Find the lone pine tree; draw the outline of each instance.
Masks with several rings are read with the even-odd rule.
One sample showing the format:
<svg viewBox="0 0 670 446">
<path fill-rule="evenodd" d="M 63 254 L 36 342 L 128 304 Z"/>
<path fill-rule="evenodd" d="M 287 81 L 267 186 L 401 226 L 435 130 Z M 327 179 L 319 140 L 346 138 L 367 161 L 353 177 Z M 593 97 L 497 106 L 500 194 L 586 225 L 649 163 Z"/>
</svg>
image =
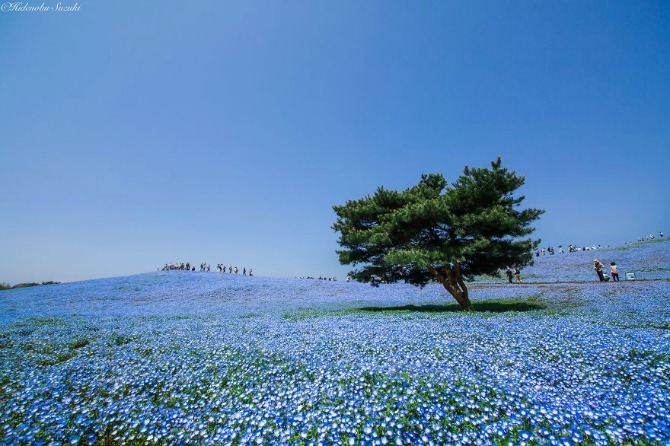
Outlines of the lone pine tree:
<svg viewBox="0 0 670 446">
<path fill-rule="evenodd" d="M 338 218 L 332 228 L 340 233 L 339 243 L 343 249 L 337 251 L 341 264 L 359 266 L 350 273 L 355 280 L 368 281 L 375 275 L 388 282 L 404 281 L 421 287 L 435 280 L 442 284 L 465 311 L 473 311 L 465 282 L 481 274 L 498 275 L 501 269 L 513 264 L 519 267 L 533 263 L 532 251 L 541 242 L 527 237 L 535 230 L 530 225 L 545 211 L 537 209 L 519 209 L 523 196 L 514 197 L 515 191 L 524 184 L 524 177 L 501 166 L 502 162 L 499 157 L 489 168 L 470 168 L 466 166 L 462 175 L 450 185 L 441 174 L 422 175 L 419 184 L 401 192 L 379 188 L 374 194 L 333 208 Z"/>
</svg>

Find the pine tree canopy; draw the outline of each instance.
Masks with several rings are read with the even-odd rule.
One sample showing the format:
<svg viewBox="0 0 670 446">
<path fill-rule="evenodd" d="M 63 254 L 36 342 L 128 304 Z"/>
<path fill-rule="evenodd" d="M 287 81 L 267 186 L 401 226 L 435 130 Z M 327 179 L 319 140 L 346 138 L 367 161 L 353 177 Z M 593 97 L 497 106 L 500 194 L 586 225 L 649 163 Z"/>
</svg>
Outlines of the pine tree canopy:
<svg viewBox="0 0 670 446">
<path fill-rule="evenodd" d="M 502 161 L 499 157 L 489 168 L 470 168 L 466 166 L 462 175 L 450 185 L 441 174 L 422 175 L 418 184 L 402 192 L 378 188 L 374 194 L 333 208 L 338 218 L 332 228 L 340 233 L 339 243 L 343 249 L 338 251 L 340 263 L 359 267 L 350 273 L 355 280 L 367 281 L 377 275 L 387 282 L 403 281 L 421 286 L 436 280 L 442 283 L 463 307 L 468 310 L 453 292 L 458 292 L 467 302 L 467 289 L 463 281 L 482 274 L 497 275 L 501 269 L 516 263 L 518 267 L 532 263 L 532 251 L 541 241 L 528 238 L 535 229 L 530 226 L 544 211 L 537 209 L 519 209 L 524 196 L 515 196 L 514 192 L 524 184 L 524 178 L 502 166 Z"/>
</svg>

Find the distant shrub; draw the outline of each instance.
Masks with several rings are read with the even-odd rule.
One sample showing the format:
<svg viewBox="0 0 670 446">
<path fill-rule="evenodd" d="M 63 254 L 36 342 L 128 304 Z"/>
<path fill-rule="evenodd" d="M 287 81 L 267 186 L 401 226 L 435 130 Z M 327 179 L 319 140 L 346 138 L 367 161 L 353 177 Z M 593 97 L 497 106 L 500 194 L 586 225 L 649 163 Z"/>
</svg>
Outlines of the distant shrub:
<svg viewBox="0 0 670 446">
<path fill-rule="evenodd" d="M 61 282 L 53 281 L 44 281 L 46 282 L 38 283 L 34 282 L 26 283 L 22 283 L 14 285 L 13 286 L 8 283 L 2 282 L 0 284 L 0 290 L 15 289 L 24 288 L 43 285 L 49 285 L 58 284 Z"/>
<path fill-rule="evenodd" d="M 14 289 L 23 288 L 35 286 L 39 286 L 41 284 L 32 282 L 30 283 L 22 283 L 15 285 L 10 288 Z"/>
</svg>

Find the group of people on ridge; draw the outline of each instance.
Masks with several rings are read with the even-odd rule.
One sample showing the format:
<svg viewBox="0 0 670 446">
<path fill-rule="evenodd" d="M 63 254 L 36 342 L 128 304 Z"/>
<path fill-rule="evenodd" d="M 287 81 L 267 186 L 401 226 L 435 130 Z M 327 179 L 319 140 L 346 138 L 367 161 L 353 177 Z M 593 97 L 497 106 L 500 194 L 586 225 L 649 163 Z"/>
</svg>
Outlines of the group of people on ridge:
<svg viewBox="0 0 670 446">
<path fill-rule="evenodd" d="M 638 238 L 638 241 L 641 242 L 648 240 L 652 240 L 656 237 L 652 234 L 650 234 L 650 235 L 646 237 L 642 237 Z M 664 237 L 664 233 L 661 231 L 659 231 L 659 238 L 663 238 Z"/>
<path fill-rule="evenodd" d="M 228 272 L 231 274 L 238 274 L 239 270 L 238 271 L 238 267 L 230 265 L 229 267 L 228 265 Z M 225 273 L 226 271 L 226 266 L 222 264 L 218 264 L 217 267 L 217 271 L 220 272 Z M 253 270 L 249 269 L 248 275 L 253 277 Z M 244 267 L 243 270 L 242 275 L 247 275 L 247 271 Z"/>
<path fill-rule="evenodd" d="M 196 267 L 188 262 L 184 263 L 180 263 L 166 264 L 162 269 L 163 271 L 176 270 L 196 271 Z M 230 265 L 229 268 L 222 264 L 217 264 L 217 271 L 220 272 L 225 273 L 227 268 L 229 273 L 238 275 L 239 271 L 238 267 Z M 210 272 L 211 269 L 210 264 L 202 262 L 199 271 L 204 272 Z M 249 268 L 248 275 L 253 277 L 253 270 Z M 246 268 L 243 268 L 242 275 L 246 276 L 247 272 Z"/>
</svg>

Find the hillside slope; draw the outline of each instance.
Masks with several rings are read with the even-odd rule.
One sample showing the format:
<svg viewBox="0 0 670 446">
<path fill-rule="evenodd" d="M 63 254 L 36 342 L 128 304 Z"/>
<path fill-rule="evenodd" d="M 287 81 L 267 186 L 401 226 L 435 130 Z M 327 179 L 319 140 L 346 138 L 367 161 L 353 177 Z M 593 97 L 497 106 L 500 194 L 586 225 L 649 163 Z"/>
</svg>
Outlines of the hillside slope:
<svg viewBox="0 0 670 446">
<path fill-rule="evenodd" d="M 598 259 L 607 266 L 606 271 L 609 275 L 609 264 L 614 261 L 618 267 L 621 280 L 626 280 L 626 272 L 634 272 L 637 280 L 670 280 L 670 236 L 662 239 L 658 239 L 612 248 L 542 256 L 534 258 L 534 265 L 527 267 L 521 271 L 521 279 L 525 282 L 570 282 L 593 281 L 598 280 L 593 267 L 593 260 Z"/>
<path fill-rule="evenodd" d="M 252 313 L 274 313 L 307 309 L 332 310 L 351 308 L 409 305 L 424 305 L 454 303 L 441 285 L 430 285 L 420 288 L 405 284 L 383 285 L 378 289 L 362 283 L 308 279 L 253 277 L 209 272 L 162 271 L 128 276 L 0 291 L 0 325 L 39 315 L 73 315 L 107 317 L 183 314 L 189 315 L 219 313 L 235 316 Z M 626 272 L 634 271 L 638 280 L 670 279 L 670 237 L 666 239 L 595 251 L 536 257 L 535 264 L 522 270 L 521 277 L 524 283 L 597 282 L 597 277 L 592 268 L 593 259 L 598 258 L 607 265 L 613 260 L 617 263 L 623 282 Z M 515 286 L 509 286 L 504 278 L 488 278 L 485 283 L 471 284 L 471 296 L 474 301 L 493 298 L 522 297 L 534 294 L 537 290 Z"/>
<path fill-rule="evenodd" d="M 377 288 L 365 283 L 308 279 L 254 277 L 208 272 L 161 271 L 130 276 L 93 280 L 30 288 L 0 291 L 0 325 L 13 323 L 20 320 L 37 317 L 70 317 L 101 318 L 163 316 L 200 316 L 209 314 L 229 318 L 236 318 L 248 315 L 266 314 L 279 315 L 299 311 L 322 311 L 372 307 L 411 305 L 441 305 L 454 302 L 441 285 L 431 285 L 421 288 L 406 284 L 385 284 Z M 502 285 L 487 285 L 487 290 L 473 290 L 473 300 L 480 300 L 531 295 L 537 291 Z"/>
</svg>

